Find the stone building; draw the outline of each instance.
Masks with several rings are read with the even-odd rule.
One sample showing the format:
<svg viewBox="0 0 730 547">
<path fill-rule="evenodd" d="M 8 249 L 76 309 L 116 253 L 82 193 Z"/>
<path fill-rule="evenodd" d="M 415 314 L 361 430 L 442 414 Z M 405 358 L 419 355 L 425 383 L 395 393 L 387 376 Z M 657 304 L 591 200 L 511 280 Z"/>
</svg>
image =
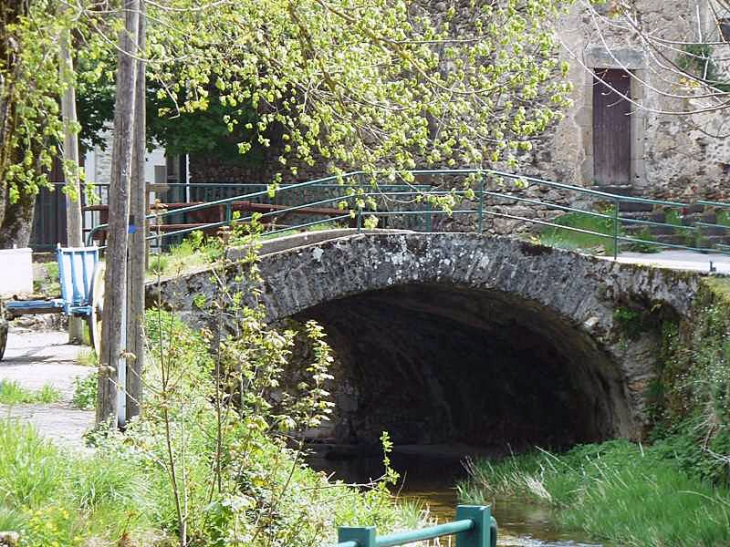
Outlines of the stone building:
<svg viewBox="0 0 730 547">
<path fill-rule="evenodd" d="M 534 161 L 533 167 L 544 177 L 584 186 L 596 186 L 621 193 L 668 199 L 685 199 L 698 196 L 708 199 L 727 199 L 730 195 L 730 140 L 721 136 L 729 130 L 727 111 L 717 110 L 702 88 L 692 86 L 677 68 L 695 62 L 700 70 L 704 68 L 691 53 L 701 49 L 687 43 L 716 42 L 713 48 L 716 57 L 728 57 L 730 48 L 723 44 L 722 24 L 724 20 L 712 0 L 638 0 L 633 3 L 638 15 L 636 22 L 643 32 L 632 32 L 625 18 L 614 16 L 616 0 L 595 7 L 596 13 L 590 13 L 580 1 L 558 22 L 558 36 L 562 43 L 561 54 L 570 64 L 569 78 L 574 83 L 573 105 Z M 641 36 L 650 33 L 654 45 L 663 45 L 662 49 L 652 49 Z"/>
</svg>

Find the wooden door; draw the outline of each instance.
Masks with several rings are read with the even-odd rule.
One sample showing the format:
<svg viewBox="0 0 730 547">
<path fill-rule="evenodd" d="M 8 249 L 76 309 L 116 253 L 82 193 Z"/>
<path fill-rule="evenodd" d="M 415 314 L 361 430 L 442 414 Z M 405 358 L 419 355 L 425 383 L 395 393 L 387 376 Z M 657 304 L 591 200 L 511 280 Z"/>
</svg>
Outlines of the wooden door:
<svg viewBox="0 0 730 547">
<path fill-rule="evenodd" d="M 630 87 L 631 79 L 628 72 L 618 69 L 601 69 L 595 71 L 593 82 L 593 130 L 594 176 L 596 184 L 603 186 L 615 186 L 631 184 L 631 103 L 621 95 L 630 96 Z"/>
</svg>

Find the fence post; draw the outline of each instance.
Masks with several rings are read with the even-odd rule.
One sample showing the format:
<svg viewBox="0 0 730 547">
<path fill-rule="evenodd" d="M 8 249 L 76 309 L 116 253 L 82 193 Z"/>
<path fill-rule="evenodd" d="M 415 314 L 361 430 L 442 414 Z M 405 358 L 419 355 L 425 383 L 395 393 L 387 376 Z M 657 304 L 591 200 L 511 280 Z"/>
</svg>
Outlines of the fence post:
<svg viewBox="0 0 730 547">
<path fill-rule="evenodd" d="M 613 256 L 614 260 L 617 260 L 618 254 L 618 247 L 619 243 L 618 239 L 619 231 L 619 201 L 617 198 L 614 202 L 613 227 L 613 233 L 614 249 Z"/>
<path fill-rule="evenodd" d="M 356 222 L 357 232 L 360 233 L 362 228 L 362 210 L 358 207 L 357 211 L 356 212 Z"/>
<path fill-rule="evenodd" d="M 484 506 L 458 505 L 456 512 L 456 520 L 472 520 L 474 524 L 472 529 L 456 536 L 456 547 L 492 547 L 492 524 L 491 511 L 490 507 Z"/>
<path fill-rule="evenodd" d="M 479 187 L 478 224 L 478 231 L 480 234 L 483 233 L 483 216 L 484 194 L 484 180 L 480 179 Z"/>
<path fill-rule="evenodd" d="M 376 547 L 376 528 L 371 526 L 372 527 L 342 527 L 338 528 L 338 543 L 352 542 L 356 542 L 358 547 Z"/>
<path fill-rule="evenodd" d="M 432 209 L 431 204 L 427 199 L 426 204 L 426 232 L 431 233 L 433 228 L 432 225 Z"/>
<path fill-rule="evenodd" d="M 230 224 L 230 223 L 232 219 L 232 205 L 229 201 L 229 203 L 226 203 L 225 208 L 225 219 L 224 219 L 226 223 Z"/>
</svg>

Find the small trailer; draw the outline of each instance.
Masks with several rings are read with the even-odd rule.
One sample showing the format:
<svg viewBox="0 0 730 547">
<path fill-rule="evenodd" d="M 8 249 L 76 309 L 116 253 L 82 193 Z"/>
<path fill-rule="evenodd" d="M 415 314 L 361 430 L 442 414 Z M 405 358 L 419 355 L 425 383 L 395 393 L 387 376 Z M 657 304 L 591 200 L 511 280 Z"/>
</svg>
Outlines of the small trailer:
<svg viewBox="0 0 730 547">
<path fill-rule="evenodd" d="M 99 261 L 99 251 L 98 247 L 62 248 L 58 246 L 57 257 L 61 298 L 37 300 L 0 300 L 0 361 L 3 357 L 7 343 L 9 321 L 23 315 L 58 313 L 71 317 L 81 317 L 87 320 L 92 345 L 98 354 L 100 353 L 101 335 L 101 325 L 104 297 L 104 264 Z"/>
</svg>

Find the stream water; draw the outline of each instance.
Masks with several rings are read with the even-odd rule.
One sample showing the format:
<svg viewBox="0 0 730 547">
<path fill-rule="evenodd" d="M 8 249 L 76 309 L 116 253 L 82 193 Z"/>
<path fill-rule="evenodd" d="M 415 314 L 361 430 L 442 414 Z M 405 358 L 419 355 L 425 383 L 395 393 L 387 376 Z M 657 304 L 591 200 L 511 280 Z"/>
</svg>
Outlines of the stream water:
<svg viewBox="0 0 730 547">
<path fill-rule="evenodd" d="M 431 516 L 445 522 L 453 519 L 458 500 L 455 485 L 458 480 L 467 477 L 462 462 L 465 451 L 422 447 L 404 447 L 395 450 L 391 457 L 393 467 L 402 475 L 395 491 L 401 499 L 419 500 L 428 507 Z M 499 524 L 498 545 L 508 547 L 608 547 L 607 545 L 591 542 L 579 531 L 558 530 L 553 512 L 547 508 L 515 498 L 508 497 L 495 500 L 492 511 Z M 316 469 L 333 474 L 335 478 L 354 483 L 364 483 L 383 474 L 382 456 L 357 456 L 349 452 L 312 447 L 316 451 L 309 458 L 309 464 Z"/>
</svg>

